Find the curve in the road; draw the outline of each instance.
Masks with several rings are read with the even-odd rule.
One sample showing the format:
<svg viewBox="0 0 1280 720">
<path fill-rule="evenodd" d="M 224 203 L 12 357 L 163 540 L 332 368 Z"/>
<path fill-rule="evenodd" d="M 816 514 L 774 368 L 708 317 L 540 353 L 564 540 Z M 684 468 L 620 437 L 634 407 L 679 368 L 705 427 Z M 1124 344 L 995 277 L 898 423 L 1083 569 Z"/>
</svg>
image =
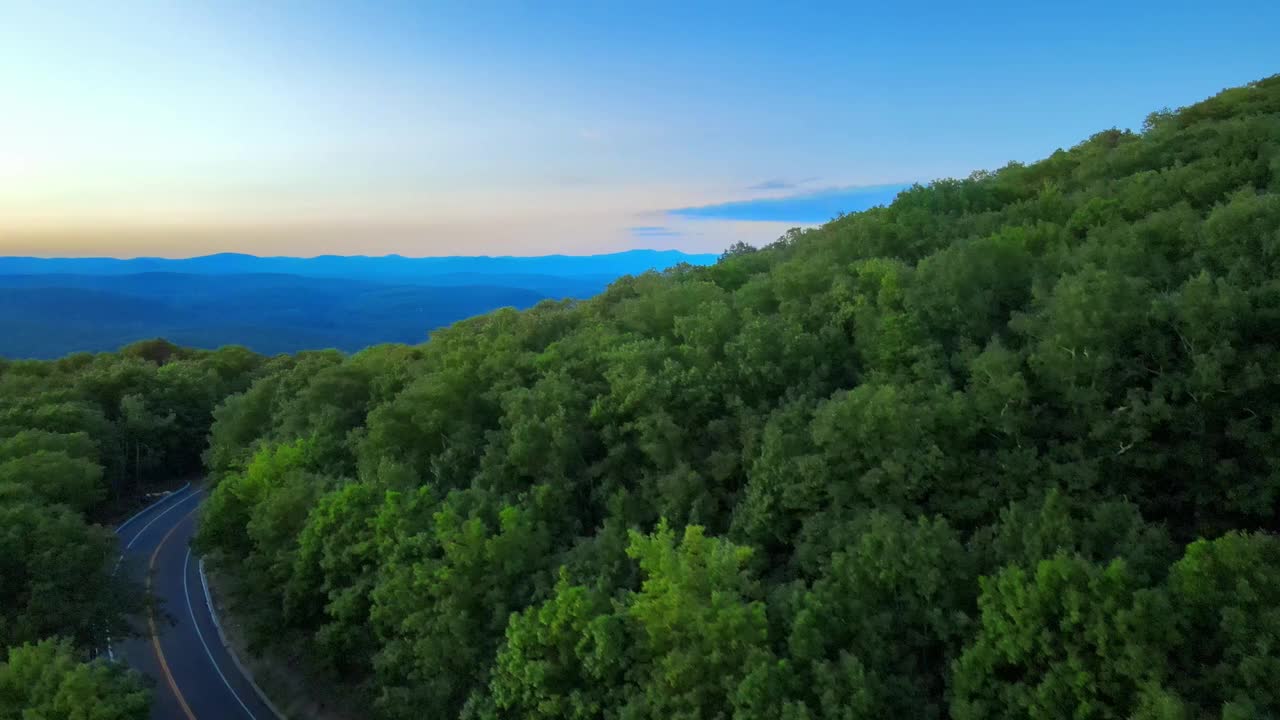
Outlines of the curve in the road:
<svg viewBox="0 0 1280 720">
<path fill-rule="evenodd" d="M 190 483 L 181 489 L 158 501 L 151 507 L 143 510 L 117 529 L 117 534 L 127 525 L 152 511 L 162 506 L 169 500 L 176 496 L 182 496 L 179 502 L 170 504 L 164 511 L 157 514 L 137 532 L 125 547 L 125 551 L 131 550 L 139 539 L 144 535 L 149 528 L 166 515 L 190 499 L 198 496 L 201 491 L 193 490 L 183 495 L 184 489 L 191 489 Z M 122 553 L 122 558 L 127 553 Z"/>
<path fill-rule="evenodd" d="M 190 578 L 196 567 L 191 561 L 190 540 L 195 531 L 195 512 L 204 491 L 187 484 L 134 515 L 115 529 L 124 547 L 116 568 L 145 575 L 147 589 L 171 611 L 169 624 L 161 623 L 154 608 L 148 614 L 144 635 L 107 646 L 112 658 L 118 657 L 156 681 L 156 691 L 151 716 L 152 720 L 220 720 L 237 717 L 252 720 L 271 720 L 278 717 L 223 643 L 208 642 L 218 625 L 207 595 L 193 598 L 191 586 L 201 580 Z"/>
<path fill-rule="evenodd" d="M 159 663 L 164 679 L 188 720 L 197 720 L 174 678 L 160 643 L 160 635 L 156 625 L 154 608 L 148 608 L 148 624 L 151 636 L 153 650 Z M 152 594 L 152 579 L 155 575 L 158 556 L 173 534 L 178 528 L 180 524 L 174 524 L 168 531 L 157 545 L 150 558 L 148 565 L 148 571 L 147 588 L 148 594 Z M 190 515 L 194 508 L 181 518 L 184 519 Z"/>
<path fill-rule="evenodd" d="M 191 487 L 191 483 L 186 483 L 181 487 L 169 492 L 165 493 L 165 496 L 148 505 L 139 511 L 116 527 L 114 532 L 118 535 L 128 526 L 140 518 L 156 509 L 172 498 L 180 495 Z"/>
<path fill-rule="evenodd" d="M 193 627 L 210 663 L 226 687 L 247 715 L 254 720 L 257 718 L 235 691 L 215 659 L 209 645 L 199 627 L 192 601 L 188 581 L 189 574 L 188 570 L 191 554 L 190 548 L 188 548 L 183 562 L 183 587 L 189 613 Z"/>
<path fill-rule="evenodd" d="M 152 503 L 135 514 L 116 527 L 114 532 L 119 537 L 126 527 L 143 518 L 153 514 L 176 497 L 182 497 L 182 502 L 193 497 L 195 493 L 182 494 L 191 488 L 191 483 L 187 483 L 176 490 L 169 493 L 164 497 Z M 113 576 L 118 572 L 129 550 L 131 550 L 136 542 L 154 523 L 181 503 L 169 504 L 167 509 L 163 512 L 153 516 L 149 522 L 138 531 L 124 547 L 116 561 L 112 571 Z M 115 655 L 112 640 L 108 635 L 106 640 L 108 657 L 114 661 Z"/>
</svg>

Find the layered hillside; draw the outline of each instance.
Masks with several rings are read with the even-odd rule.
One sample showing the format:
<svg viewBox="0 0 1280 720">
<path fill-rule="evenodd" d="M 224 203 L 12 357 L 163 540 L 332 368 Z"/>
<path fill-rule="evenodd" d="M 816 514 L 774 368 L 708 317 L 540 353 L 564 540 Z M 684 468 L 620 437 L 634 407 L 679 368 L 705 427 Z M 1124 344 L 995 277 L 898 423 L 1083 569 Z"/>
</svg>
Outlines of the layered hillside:
<svg viewBox="0 0 1280 720">
<path fill-rule="evenodd" d="M 1280 539 L 1275 538 L 1280 471 L 1280 75 L 1150 119 L 1140 132 L 1107 130 L 1041 161 L 912 188 L 886 207 L 850 215 L 759 249 L 736 248 L 715 265 L 621 279 L 596 298 L 493 313 L 435 333 L 426 345 L 377 347 L 355 355 L 307 354 L 273 364 L 271 372 L 218 408 L 206 460 L 215 481 L 199 541 L 238 582 L 238 607 L 259 641 L 306 652 L 316 672 L 357 693 L 377 718 L 980 718 L 1261 717 L 1280 713 Z"/>
<path fill-rule="evenodd" d="M 390 342 L 423 343 L 434 329 L 501 307 L 529 308 L 546 296 L 518 287 L 482 286 L 437 287 L 283 275 L 197 275 L 156 273 L 135 275 L 76 276 L 72 275 L 0 276 L 0 356 L 12 358 L 54 358 L 73 353 L 109 351 L 139 340 L 162 337 L 184 346 L 209 349 L 238 344 L 267 355 L 331 348 L 353 353 L 371 345 Z"/>
<path fill-rule="evenodd" d="M 210 349 L 237 344 L 266 355 L 332 348 L 351 353 L 379 343 L 423 343 L 433 330 L 501 307 L 528 308 L 543 299 L 584 298 L 600 293 L 616 277 L 683 264 L 714 263 L 715 255 L 693 255 L 672 251 L 632 251 L 592 256 L 478 257 L 327 256 L 303 258 L 225 254 L 183 259 L 46 258 L 0 257 L 0 357 L 53 359 L 72 353 L 112 351 L 130 343 L 162 337 L 184 346 Z"/>
</svg>

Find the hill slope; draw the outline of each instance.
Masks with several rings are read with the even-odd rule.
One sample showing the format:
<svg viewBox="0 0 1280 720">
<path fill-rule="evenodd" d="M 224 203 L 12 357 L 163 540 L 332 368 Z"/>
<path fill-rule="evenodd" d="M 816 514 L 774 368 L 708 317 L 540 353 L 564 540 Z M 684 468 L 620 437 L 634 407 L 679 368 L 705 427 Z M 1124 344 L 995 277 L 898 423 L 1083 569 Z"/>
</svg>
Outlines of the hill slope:
<svg viewBox="0 0 1280 720">
<path fill-rule="evenodd" d="M 1280 538 L 1280 224 L 1280 76 L 1150 119 L 1141 133 L 1107 130 L 1044 160 L 906 190 L 891 206 L 855 214 L 709 266 L 624 279 L 588 302 L 492 313 L 440 331 L 422 348 L 375 348 L 349 359 L 309 355 L 285 364 L 218 410 L 207 460 L 216 481 L 198 543 L 240 581 L 239 608 L 259 641 L 304 650 L 318 671 L 360 693 L 380 718 L 976 718 L 1265 717 L 1280 713 Z"/>
</svg>

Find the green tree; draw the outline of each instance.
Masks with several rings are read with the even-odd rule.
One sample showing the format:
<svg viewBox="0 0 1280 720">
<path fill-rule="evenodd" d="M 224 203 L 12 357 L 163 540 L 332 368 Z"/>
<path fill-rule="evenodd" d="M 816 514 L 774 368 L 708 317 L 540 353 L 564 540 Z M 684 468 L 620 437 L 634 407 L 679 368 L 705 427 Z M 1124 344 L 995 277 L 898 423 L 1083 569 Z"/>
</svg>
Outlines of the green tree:
<svg viewBox="0 0 1280 720">
<path fill-rule="evenodd" d="M 1142 597 L 1157 603 L 1157 597 L 1145 595 L 1122 559 L 1100 566 L 1075 555 L 1061 553 L 1039 562 L 1032 572 L 1013 565 L 992 578 L 982 578 L 979 600 L 982 624 L 975 640 L 964 650 L 953 669 L 951 713 L 958 720 L 982 718 L 1125 718 L 1134 713 L 1144 692 L 1157 685 L 1167 672 L 1157 637 L 1168 629 L 1148 623 L 1139 608 Z"/>
<path fill-rule="evenodd" d="M 1170 683 L 1193 710 L 1193 716 L 1231 718 L 1264 717 L 1280 713 L 1280 692 L 1273 681 L 1280 675 L 1280 541 L 1271 535 L 1232 533 L 1212 541 L 1199 540 L 1188 547 L 1184 557 L 1173 566 L 1168 581 L 1169 602 L 1178 636 L 1186 640 L 1170 645 Z M 1153 616 L 1145 619 L 1154 625 L 1168 622 L 1167 617 Z"/>
<path fill-rule="evenodd" d="M 63 504 L 81 513 L 89 509 L 105 498 L 106 490 L 101 481 L 102 473 L 101 466 L 89 460 L 69 456 L 66 452 L 42 450 L 0 463 L 0 484 L 10 483 L 27 486 L 45 502 Z"/>
<path fill-rule="evenodd" d="M 84 662 L 69 641 L 46 640 L 35 644 L 25 644 L 10 650 L 6 661 L 0 663 L 0 717 L 27 720 L 143 720 L 149 716 L 150 694 L 137 674 L 105 661 Z"/>
<path fill-rule="evenodd" d="M 626 615 L 635 628 L 636 644 L 628 679 L 637 689 L 617 716 L 631 720 L 646 718 L 709 719 L 727 717 L 731 700 L 751 665 L 768 649 L 768 627 L 765 604 L 759 599 L 760 587 L 747 568 L 751 551 L 721 539 L 707 537 L 699 526 L 686 527 L 678 543 L 671 528 L 661 523 L 652 535 L 633 534 L 628 552 L 639 564 L 645 578 L 641 588 L 629 601 Z"/>
<path fill-rule="evenodd" d="M 301 627 L 315 627 L 315 660 L 339 674 L 369 672 L 376 643 L 369 621 L 371 594 L 376 582 L 377 557 L 374 519 L 384 494 L 370 483 L 350 483 L 327 494 L 312 508 L 298 540 L 298 549 L 284 598 L 285 612 L 290 624 Z"/>
<path fill-rule="evenodd" d="M 850 542 L 831 556 L 830 563 L 813 585 L 790 602 L 795 608 L 788 640 L 788 657 L 800 676 L 804 699 L 818 717 L 945 717 L 945 669 L 971 631 L 976 613 L 971 590 L 976 582 L 975 566 L 956 534 L 944 521 L 921 518 L 913 522 L 899 515 L 876 512 L 855 522 Z"/>
<path fill-rule="evenodd" d="M 111 574 L 111 565 L 119 554 L 113 534 L 96 526 L 87 525 L 79 515 L 61 506 L 48 507 L 5 491 L 0 483 L 0 647 L 34 641 L 53 635 L 66 636 L 83 648 L 99 646 L 108 635 L 123 636 L 129 632 L 127 617 L 142 608 L 142 594 L 122 578 Z"/>
<path fill-rule="evenodd" d="M 516 717 L 543 720 L 590 720 L 615 716 L 626 701 L 624 677 L 630 661 L 629 650 L 633 642 L 626 619 L 603 591 L 570 584 L 566 575 L 562 572 L 552 598 L 544 603 L 512 616 L 505 632 L 506 640 L 498 654 L 491 689 L 497 717 Z"/>
<path fill-rule="evenodd" d="M 456 715 L 472 692 L 484 686 L 495 650 L 511 613 L 524 607 L 540 585 L 549 547 L 549 532 L 530 511 L 508 505 L 495 512 L 483 496 L 454 493 L 432 514 L 430 528 L 398 539 L 395 554 L 385 559 L 380 582 L 374 590 L 371 617 L 382 647 L 374 663 L 383 688 L 378 707 L 390 718 L 417 717 L 424 712 Z M 400 510 L 392 505 L 383 511 L 397 514 Z M 389 518 L 380 518 L 379 523 L 394 522 Z"/>
</svg>

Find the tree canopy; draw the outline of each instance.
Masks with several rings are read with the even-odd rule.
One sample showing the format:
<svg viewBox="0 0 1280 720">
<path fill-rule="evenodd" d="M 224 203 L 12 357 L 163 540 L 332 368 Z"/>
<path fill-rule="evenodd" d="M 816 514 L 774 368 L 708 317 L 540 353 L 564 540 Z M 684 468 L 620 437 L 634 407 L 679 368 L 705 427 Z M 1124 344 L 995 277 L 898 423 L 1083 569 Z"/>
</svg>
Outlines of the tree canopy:
<svg viewBox="0 0 1280 720">
<path fill-rule="evenodd" d="M 763 249 L 735 245 L 713 267 L 683 267 L 621 279 L 596 298 L 491 313 L 438 332 L 421 347 L 377 346 L 351 356 L 318 352 L 270 361 L 252 385 L 217 407 L 206 459 L 215 483 L 198 542 L 243 588 L 238 604 L 258 641 L 303 649 L 318 671 L 362 694 L 378 717 L 639 718 L 1253 717 L 1279 713 L 1280 626 L 1276 626 L 1280 429 L 1280 76 L 1150 117 L 1140 132 L 1106 130 L 1043 160 L 907 189 L 892 204 L 791 233 Z M 51 448 L 68 479 L 75 453 Z M 133 442 L 153 444 L 142 422 Z"/>
</svg>

